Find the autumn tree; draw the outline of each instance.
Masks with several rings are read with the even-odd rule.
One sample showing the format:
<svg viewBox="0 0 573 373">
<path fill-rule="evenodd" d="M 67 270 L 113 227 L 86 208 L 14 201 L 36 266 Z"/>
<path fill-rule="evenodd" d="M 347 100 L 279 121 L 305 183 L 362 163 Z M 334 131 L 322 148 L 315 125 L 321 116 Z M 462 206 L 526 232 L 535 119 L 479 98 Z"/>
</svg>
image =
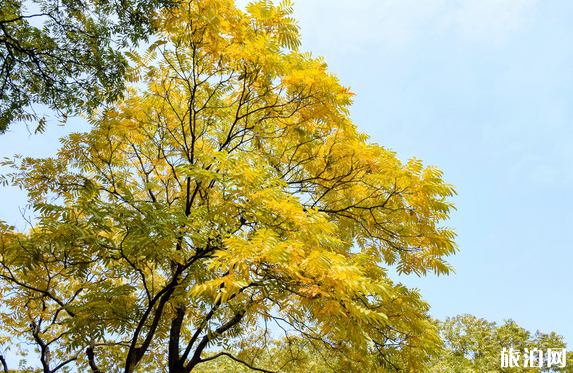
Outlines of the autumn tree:
<svg viewBox="0 0 573 373">
<path fill-rule="evenodd" d="M 127 59 L 124 52 L 149 38 L 156 31 L 155 15 L 162 9 L 168 9 L 176 5 L 176 0 L 138 0 L 134 1 L 112 0 L 83 1 L 75 0 L 3 0 L 0 4 L 0 134 L 15 120 L 26 120 L 38 122 L 40 131 L 46 123 L 46 116 L 34 109 L 39 105 L 45 105 L 61 116 L 89 111 L 117 98 L 124 91 L 128 70 Z"/>
<path fill-rule="evenodd" d="M 0 245 L 1 332 L 35 344 L 43 373 L 74 369 L 97 372 L 196 372 L 211 364 L 237 363 L 246 369 L 267 372 L 303 367 L 310 353 L 322 357 L 320 365 L 334 372 L 329 360 L 349 371 L 381 372 L 405 369 L 415 372 L 440 347 L 438 332 L 426 313 L 429 308 L 417 292 L 390 280 L 386 268 L 393 265 L 402 274 L 448 273 L 450 268 L 443 258 L 455 251 L 453 231 L 442 225 L 453 205 L 447 200 L 455 190 L 441 180 L 441 172 L 414 159 L 402 164 L 393 152 L 368 140 L 348 118 L 352 95 L 329 71 L 324 60 L 298 51 L 299 35 L 288 1 L 274 7 L 269 1 L 254 2 L 243 12 L 226 0 L 204 0 L 184 2 L 174 11 L 163 13 L 159 27 L 163 32 L 144 57 L 132 52 L 133 74 L 147 84 L 144 90 L 132 89 L 122 101 L 109 105 L 91 118 L 93 130 L 64 137 L 57 158 L 6 160 L 15 170 L 3 179 L 26 190 L 36 215 L 34 225 L 25 233 L 3 224 Z"/>
</svg>

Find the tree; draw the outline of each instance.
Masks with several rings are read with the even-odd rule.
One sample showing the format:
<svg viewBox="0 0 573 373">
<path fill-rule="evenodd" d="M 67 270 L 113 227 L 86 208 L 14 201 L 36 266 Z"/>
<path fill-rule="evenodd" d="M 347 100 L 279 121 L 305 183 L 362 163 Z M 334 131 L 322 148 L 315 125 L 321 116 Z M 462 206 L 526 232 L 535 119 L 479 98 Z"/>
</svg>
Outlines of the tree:
<svg viewBox="0 0 573 373">
<path fill-rule="evenodd" d="M 568 353 L 566 368 L 562 368 L 556 364 L 547 368 L 546 354 L 542 368 L 537 368 L 537 360 L 534 364 L 536 368 L 523 367 L 525 351 L 541 350 L 545 355 L 549 349 L 558 350 L 566 347 L 562 337 L 553 332 L 548 334 L 538 331 L 533 334 L 519 326 L 513 320 L 505 320 L 502 326 L 468 314 L 448 318 L 444 321 L 436 320 L 435 323 L 445 344 L 439 352 L 423 366 L 419 366 L 415 372 L 473 373 L 512 372 L 573 372 L 570 363 L 573 358 L 573 352 Z M 320 350 L 320 354 L 313 353 L 313 349 L 308 347 L 303 340 L 296 343 L 283 343 L 274 344 L 258 355 L 257 359 L 284 359 L 288 361 L 282 365 L 284 373 L 323 372 L 346 372 L 355 371 L 352 366 L 346 366 L 344 361 L 330 355 L 326 360 L 322 354 L 329 351 Z M 235 372 L 246 373 L 250 371 L 229 358 L 228 360 L 202 365 L 198 371 L 212 373 Z M 521 354 L 518 359 L 519 367 L 501 367 L 501 354 L 504 348 L 512 348 Z M 290 354 L 297 354 L 297 360 L 289 360 Z M 533 352 L 534 360 L 539 356 L 539 352 Z"/>
<path fill-rule="evenodd" d="M 543 368 L 522 367 L 525 361 L 521 355 L 519 361 L 520 367 L 502 368 L 501 363 L 501 353 L 505 347 L 508 351 L 511 347 L 521 354 L 526 351 L 531 351 L 537 348 L 547 354 L 547 349 L 558 349 L 566 347 L 562 337 L 553 332 L 546 334 L 538 331 L 533 335 L 528 331 L 521 327 L 511 320 L 507 320 L 501 325 L 481 319 L 471 315 L 465 314 L 437 322 L 445 347 L 444 352 L 439 359 L 431 364 L 435 366 L 437 372 L 459 373 L 478 372 L 573 372 L 571 366 L 563 368 L 556 366 L 548 367 L 545 360 Z M 567 361 L 571 361 L 573 354 L 569 351 Z M 538 358 L 538 353 L 534 353 L 534 358 Z"/>
<path fill-rule="evenodd" d="M 417 370 L 439 348 L 440 340 L 418 292 L 391 281 L 384 267 L 393 265 L 403 274 L 449 273 L 444 257 L 455 252 L 454 233 L 442 225 L 453 205 L 447 200 L 455 190 L 441 180 L 441 172 L 414 159 L 402 165 L 393 152 L 369 141 L 350 120 L 348 110 L 352 95 L 328 70 L 323 60 L 298 51 L 299 35 L 288 1 L 276 7 L 266 0 L 252 3 L 243 14 L 229 0 L 188 1 L 160 18 L 161 35 L 143 57 L 134 53 L 135 71 L 148 84 L 144 91 L 131 90 L 123 100 L 104 109 L 92 118 L 93 131 L 64 138 L 57 159 L 17 159 L 9 162 L 16 170 L 3 179 L 28 191 L 30 202 L 37 213 L 35 226 L 23 234 L 3 225 L 0 245 L 2 317 L 3 332 L 36 343 L 44 373 L 72 366 L 95 372 L 200 371 L 202 365 L 235 362 L 248 369 L 268 372 L 304 363 L 302 350 L 324 356 L 323 366 L 335 360 L 349 371 Z M 272 349 L 283 347 L 292 352 L 277 358 Z"/>
<path fill-rule="evenodd" d="M 56 1 L 52 0 L 4 0 L 0 6 L 0 133 L 4 132 L 9 124 L 15 120 L 39 120 L 39 130 L 45 125 L 46 117 L 36 114 L 34 107 L 41 103 L 63 116 L 92 110 L 119 97 L 125 89 L 125 80 L 129 71 L 127 61 L 123 51 L 136 46 L 140 41 L 146 41 L 155 30 L 154 18 L 158 10 L 171 8 L 176 3 L 171 0 L 140 0 L 127 2 L 122 0 L 85 1 L 73 0 Z"/>
</svg>

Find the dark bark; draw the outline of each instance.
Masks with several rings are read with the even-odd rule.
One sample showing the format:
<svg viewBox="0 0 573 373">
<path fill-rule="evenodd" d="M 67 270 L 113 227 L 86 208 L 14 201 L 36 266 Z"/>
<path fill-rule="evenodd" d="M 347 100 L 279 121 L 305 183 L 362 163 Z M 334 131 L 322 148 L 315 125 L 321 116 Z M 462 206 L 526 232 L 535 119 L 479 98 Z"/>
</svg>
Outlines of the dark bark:
<svg viewBox="0 0 573 373">
<path fill-rule="evenodd" d="M 173 320 L 171 326 L 169 342 L 168 361 L 169 370 L 171 373 L 180 372 L 184 372 L 183 362 L 180 358 L 180 344 L 179 344 L 181 328 L 182 326 L 185 314 L 186 308 L 184 305 L 176 309 L 176 316 Z"/>
<path fill-rule="evenodd" d="M 94 348 L 93 341 L 92 344 L 86 349 L 86 353 L 88 357 L 88 359 L 89 365 L 93 373 L 102 373 L 95 362 Z"/>
<path fill-rule="evenodd" d="M 2 368 L 3 366 L 4 373 L 9 373 L 8 367 L 6 362 L 3 356 L 3 355 L 0 354 L 0 361 L 2 364 Z"/>
<path fill-rule="evenodd" d="M 33 338 L 39 346 L 40 354 L 40 359 L 42 367 L 44 373 L 51 373 L 49 366 L 50 362 L 50 352 L 49 347 L 42 338 L 40 338 L 39 332 L 40 334 L 41 321 L 37 324 L 33 321 L 31 325 Z"/>
<path fill-rule="evenodd" d="M 209 333 L 203 337 L 201 341 L 198 345 L 193 356 L 184 371 L 187 373 L 191 372 L 194 367 L 202 361 L 200 356 L 204 349 L 211 340 L 217 337 L 239 323 L 243 317 L 246 311 L 241 311 L 243 312 L 236 313 L 234 317 L 226 323 L 221 326 L 215 330 L 215 332 L 211 334 Z"/>
</svg>

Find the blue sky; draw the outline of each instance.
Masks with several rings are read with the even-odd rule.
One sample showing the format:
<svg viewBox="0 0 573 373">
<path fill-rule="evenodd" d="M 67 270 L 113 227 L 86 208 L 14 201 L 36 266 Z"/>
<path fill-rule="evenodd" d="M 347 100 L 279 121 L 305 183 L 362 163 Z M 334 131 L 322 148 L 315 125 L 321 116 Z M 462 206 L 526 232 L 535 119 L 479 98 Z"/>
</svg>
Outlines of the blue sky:
<svg viewBox="0 0 573 373">
<path fill-rule="evenodd" d="M 444 180 L 458 187 L 457 210 L 447 224 L 457 229 L 459 252 L 450 260 L 458 273 L 445 277 L 410 277 L 399 279 L 419 289 L 432 306 L 431 315 L 441 318 L 467 312 L 497 322 L 510 317 L 529 330 L 554 331 L 564 336 L 571 349 L 573 342 L 573 324 L 571 317 L 573 286 L 573 247 L 570 236 L 573 232 L 573 50 L 573 2 L 561 0 L 300 0 L 295 5 L 295 16 L 300 22 L 304 49 L 325 57 L 332 71 L 356 94 L 351 116 L 361 130 L 370 134 L 373 141 L 392 149 L 404 160 L 415 157 L 444 171 Z M 14 126 L 12 131 L 0 137 L 0 157 L 19 154 L 39 156 L 52 155 L 56 149 L 56 139 L 70 129 L 77 130 L 79 123 L 72 128 L 52 125 L 45 136 L 29 136 L 23 126 Z M 18 205 L 23 203 L 22 195 L 13 189 L 1 188 L 0 219 L 13 223 L 18 221 Z"/>
<path fill-rule="evenodd" d="M 573 343 L 573 322 L 571 318 L 573 286 L 573 258 L 571 238 L 573 231 L 573 53 L 573 2 L 553 0 L 356 0 L 302 0 L 295 4 L 295 14 L 300 23 L 304 49 L 325 57 L 331 70 L 356 94 L 351 116 L 361 130 L 370 134 L 373 141 L 392 149 L 404 160 L 415 157 L 444 171 L 444 180 L 458 187 L 457 210 L 447 224 L 457 229 L 459 252 L 450 260 L 457 273 L 446 277 L 429 276 L 400 279 L 419 289 L 432 306 L 431 315 L 441 318 L 467 312 L 499 323 L 510 317 L 528 330 L 554 331 L 564 336 L 570 347 Z"/>
</svg>

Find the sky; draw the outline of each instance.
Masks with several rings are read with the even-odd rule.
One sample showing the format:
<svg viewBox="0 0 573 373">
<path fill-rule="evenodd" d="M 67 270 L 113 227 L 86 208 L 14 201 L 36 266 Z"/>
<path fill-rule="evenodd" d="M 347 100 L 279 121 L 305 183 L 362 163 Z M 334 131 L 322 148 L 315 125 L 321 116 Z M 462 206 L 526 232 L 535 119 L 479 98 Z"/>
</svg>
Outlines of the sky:
<svg viewBox="0 0 573 373">
<path fill-rule="evenodd" d="M 430 312 L 437 319 L 467 313 L 499 323 L 511 318 L 529 331 L 558 332 L 573 348 L 573 273 L 573 256 L 571 238 L 573 231 L 573 58 L 573 2 L 555 0 L 318 0 L 299 0 L 295 5 L 295 14 L 301 28 L 304 50 L 323 56 L 343 84 L 356 94 L 350 114 L 360 130 L 369 134 L 372 141 L 395 151 L 400 159 L 418 158 L 443 170 L 445 182 L 456 185 L 458 194 L 453 200 L 457 209 L 446 224 L 456 229 L 459 252 L 449 260 L 457 272 L 451 276 L 400 277 L 400 281 L 419 289 L 432 308 Z"/>
<path fill-rule="evenodd" d="M 302 49 L 324 57 L 331 71 L 356 94 L 351 116 L 360 130 L 369 134 L 372 141 L 395 151 L 400 159 L 418 158 L 442 170 L 446 182 L 456 186 L 458 194 L 453 200 L 457 209 L 446 224 L 457 229 L 459 252 L 449 260 L 457 272 L 448 276 L 400 277 L 399 281 L 419 289 L 431 306 L 431 315 L 438 318 L 467 313 L 498 323 L 510 318 L 529 331 L 558 332 L 573 349 L 573 297 L 573 248 L 570 237 L 573 232 L 573 102 L 573 2 L 562 0 L 299 0 L 294 5 L 302 36 Z M 55 154 L 58 136 L 82 127 L 79 123 L 64 127 L 51 125 L 44 136 L 30 135 L 23 126 L 14 126 L 10 132 L 0 136 L 0 158 L 16 154 L 43 156 Z M 22 193 L 11 188 L 0 188 L 0 219 L 13 224 L 19 221 L 18 207 L 24 203 Z"/>
</svg>

